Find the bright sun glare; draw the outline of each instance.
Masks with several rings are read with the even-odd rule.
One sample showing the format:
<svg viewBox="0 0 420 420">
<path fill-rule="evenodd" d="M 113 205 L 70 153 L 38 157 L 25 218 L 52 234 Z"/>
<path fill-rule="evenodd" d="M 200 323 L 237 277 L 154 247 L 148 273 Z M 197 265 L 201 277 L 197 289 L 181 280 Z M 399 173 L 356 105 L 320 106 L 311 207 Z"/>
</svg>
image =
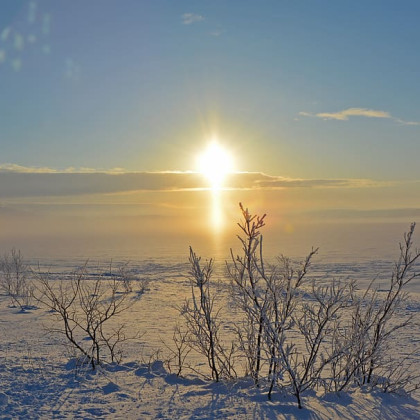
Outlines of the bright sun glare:
<svg viewBox="0 0 420 420">
<path fill-rule="evenodd" d="M 233 160 L 230 154 L 216 141 L 212 141 L 203 153 L 199 155 L 197 164 L 199 172 L 203 174 L 209 181 L 213 189 L 217 189 L 221 187 L 227 174 L 233 171 Z"/>
</svg>

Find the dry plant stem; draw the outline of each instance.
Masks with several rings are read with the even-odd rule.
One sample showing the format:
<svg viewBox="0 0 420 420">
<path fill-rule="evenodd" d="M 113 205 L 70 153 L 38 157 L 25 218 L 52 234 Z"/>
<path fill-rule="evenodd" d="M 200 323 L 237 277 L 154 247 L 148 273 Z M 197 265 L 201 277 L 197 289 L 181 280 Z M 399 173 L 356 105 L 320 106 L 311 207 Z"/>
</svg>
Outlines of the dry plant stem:
<svg viewBox="0 0 420 420">
<path fill-rule="evenodd" d="M 173 355 L 173 357 L 176 361 L 177 372 L 176 375 L 181 376 L 183 368 L 185 365 L 186 359 L 191 351 L 191 348 L 189 348 L 188 344 L 190 341 L 187 331 L 182 331 L 178 324 L 174 329 L 173 338 L 173 342 L 175 346 L 175 351 L 167 346 L 166 347 L 170 350 Z"/>
<path fill-rule="evenodd" d="M 182 371 L 186 368 L 191 368 L 187 365 L 186 360 L 192 349 L 190 345 L 191 341 L 190 334 L 188 330 L 183 331 L 178 323 L 173 330 L 172 341 L 176 349 L 166 343 L 162 338 L 161 341 L 163 346 L 168 350 L 170 354 L 165 360 L 168 369 L 172 374 L 172 367 L 175 367 L 177 376 L 182 376 Z"/>
</svg>

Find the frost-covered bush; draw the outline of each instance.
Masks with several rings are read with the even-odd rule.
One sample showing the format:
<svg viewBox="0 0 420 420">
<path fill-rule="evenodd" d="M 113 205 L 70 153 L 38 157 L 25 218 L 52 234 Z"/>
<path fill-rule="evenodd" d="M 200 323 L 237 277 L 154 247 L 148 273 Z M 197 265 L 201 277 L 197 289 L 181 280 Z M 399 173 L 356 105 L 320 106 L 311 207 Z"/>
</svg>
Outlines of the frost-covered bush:
<svg viewBox="0 0 420 420">
<path fill-rule="evenodd" d="M 326 278 L 315 280 L 308 278 L 311 262 L 318 249 L 312 249 L 303 262 L 299 263 L 282 256 L 273 264 L 267 264 L 263 252 L 263 239 L 261 231 L 265 224 L 265 215 L 261 217 L 252 214 L 240 204 L 243 219 L 239 224 L 241 253 L 235 256 L 231 250 L 231 260 L 227 265 L 227 274 L 231 284 L 232 301 L 238 316 L 234 327 L 238 345 L 227 352 L 221 343 L 227 341 L 221 334 L 219 310 L 214 307 L 214 297 L 209 286 L 212 269 L 212 261 L 201 267 L 199 257 L 190 249 L 190 261 L 192 265 L 192 299 L 184 306 L 183 313 L 195 348 L 206 356 L 214 379 L 219 380 L 221 372 L 225 372 L 226 360 L 241 359 L 245 361 L 244 374 L 252 377 L 256 385 L 267 387 L 269 399 L 276 387 L 295 395 L 299 408 L 302 408 L 302 394 L 308 390 L 342 391 L 355 386 L 378 387 L 385 391 L 411 391 L 418 388 L 419 374 L 411 373 L 406 367 L 405 360 L 395 359 L 389 349 L 391 341 L 398 331 L 410 324 L 411 318 L 399 321 L 398 312 L 408 298 L 404 287 L 420 275 L 416 270 L 416 263 L 420 256 L 419 250 L 413 250 L 414 223 L 400 246 L 400 256 L 395 266 L 385 293 L 381 295 L 372 283 L 364 293 L 358 290 L 356 281 L 341 281 Z"/>
<path fill-rule="evenodd" d="M 190 275 L 191 291 L 191 299 L 187 300 L 180 310 L 185 320 L 188 333 L 187 345 L 206 357 L 208 365 L 210 369 L 212 378 L 216 381 L 223 379 L 230 379 L 237 376 L 234 365 L 234 346 L 226 347 L 221 338 L 221 324 L 219 315 L 219 311 L 215 308 L 215 294 L 211 287 L 211 280 L 213 269 L 213 261 L 211 260 L 202 265 L 201 258 L 197 256 L 190 247 L 190 257 L 189 259 L 191 267 Z M 179 338 L 182 337 L 178 334 L 174 336 L 174 341 L 179 350 Z M 178 350 L 178 364 L 182 361 Z M 178 371 L 182 370 L 182 366 L 178 366 Z"/>
<path fill-rule="evenodd" d="M 420 273 L 416 269 L 416 263 L 420 256 L 419 250 L 413 250 L 413 237 L 415 226 L 413 222 L 400 245 L 400 255 L 394 266 L 387 288 L 380 294 L 372 282 L 364 294 L 360 297 L 354 299 L 351 315 L 351 322 L 344 336 L 338 337 L 338 346 L 345 348 L 346 354 L 335 363 L 333 373 L 333 390 L 343 390 L 352 382 L 358 385 L 367 385 L 373 387 L 379 387 L 386 391 L 396 391 L 400 390 L 411 391 L 418 388 L 418 381 L 420 374 L 411 372 L 407 367 L 406 360 L 393 357 L 389 352 L 389 342 L 402 329 L 410 325 L 412 320 L 412 316 L 400 321 L 398 310 L 404 306 L 409 296 L 405 290 L 406 285 L 419 277 Z"/>
<path fill-rule="evenodd" d="M 30 271 L 24 260 L 20 250 L 13 249 L 0 258 L 0 289 L 10 298 L 12 306 L 17 306 L 22 311 L 33 308 L 34 298 L 34 287 L 32 283 L 28 278 Z"/>
</svg>

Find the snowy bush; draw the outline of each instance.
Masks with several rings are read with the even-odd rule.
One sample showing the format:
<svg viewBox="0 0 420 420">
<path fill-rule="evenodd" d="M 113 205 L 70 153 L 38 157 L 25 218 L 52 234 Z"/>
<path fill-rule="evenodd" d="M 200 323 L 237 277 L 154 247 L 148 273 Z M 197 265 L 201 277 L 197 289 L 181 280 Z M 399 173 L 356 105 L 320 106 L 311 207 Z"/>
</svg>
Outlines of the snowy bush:
<svg viewBox="0 0 420 420">
<path fill-rule="evenodd" d="M 407 285 L 420 275 L 416 270 L 416 262 L 420 256 L 419 250 L 413 250 L 413 237 L 415 226 L 413 222 L 400 245 L 400 254 L 392 272 L 388 286 L 384 292 L 384 296 L 380 295 L 378 290 L 371 284 L 363 296 L 354 302 L 353 309 L 351 316 L 352 321 L 347 337 L 344 341 L 348 352 L 344 365 L 345 369 L 340 372 L 335 372 L 334 385 L 341 384 L 338 389 L 344 389 L 348 381 L 352 378 L 358 385 L 381 386 L 384 390 L 413 389 L 418 387 L 414 382 L 420 375 L 413 375 L 408 371 L 404 372 L 402 360 L 394 360 L 388 356 L 390 338 L 394 337 L 398 331 L 411 324 L 412 316 L 402 322 L 398 318 L 398 311 L 407 301 L 408 295 L 404 290 Z"/>
<path fill-rule="evenodd" d="M 25 263 L 22 255 L 19 250 L 12 249 L 11 251 L 0 258 L 0 288 L 10 299 L 13 306 L 18 306 L 22 312 L 33 307 L 34 289 L 33 285 L 28 278 L 29 269 Z"/>
<path fill-rule="evenodd" d="M 190 247 L 190 258 L 191 270 L 190 274 L 191 290 L 191 299 L 186 301 L 184 305 L 181 309 L 181 313 L 185 320 L 189 334 L 188 344 L 199 353 L 205 356 L 211 372 L 212 379 L 218 381 L 221 379 L 229 379 L 236 376 L 234 364 L 234 346 L 226 347 L 221 338 L 221 325 L 217 310 L 215 308 L 215 296 L 211 288 L 211 279 L 213 268 L 213 260 L 207 262 L 202 266 L 199 258 Z M 181 335 L 174 335 L 174 342 L 178 345 Z M 178 364 L 181 361 L 178 356 Z"/>
<path fill-rule="evenodd" d="M 401 390 L 409 392 L 418 388 L 419 374 L 407 370 L 406 360 L 393 358 L 389 348 L 395 333 L 410 324 L 411 318 L 398 321 L 398 313 L 409 297 L 404 290 L 405 286 L 420 275 L 415 269 L 420 255 L 419 250 L 413 250 L 414 223 L 400 246 L 400 256 L 396 263 L 387 288 L 384 294 L 380 294 L 372 283 L 364 293 L 358 290 L 356 281 L 340 281 L 333 279 L 309 280 L 308 274 L 316 249 L 312 249 L 303 262 L 298 263 L 282 256 L 273 264 L 267 264 L 263 254 L 263 238 L 260 230 L 265 226 L 265 215 L 261 217 L 251 214 L 241 204 L 242 220 L 239 224 L 240 232 L 241 254 L 235 256 L 231 250 L 231 260 L 227 265 L 227 274 L 231 284 L 232 303 L 239 316 L 234 325 L 238 346 L 228 349 L 221 343 L 226 342 L 226 337 L 222 337 L 221 321 L 210 286 L 213 264 L 211 260 L 202 267 L 198 256 L 190 249 L 191 277 L 191 298 L 182 309 L 193 347 L 206 357 L 213 379 L 230 378 L 235 371 L 232 361 L 239 358 L 245 361 L 244 374 L 252 377 L 256 386 L 266 386 L 269 399 L 276 387 L 295 396 L 298 406 L 302 409 L 302 395 L 305 391 L 322 389 L 326 392 L 345 390 L 355 386 L 376 387 L 388 392 Z M 185 363 L 185 358 L 178 358 L 178 363 Z"/>
</svg>

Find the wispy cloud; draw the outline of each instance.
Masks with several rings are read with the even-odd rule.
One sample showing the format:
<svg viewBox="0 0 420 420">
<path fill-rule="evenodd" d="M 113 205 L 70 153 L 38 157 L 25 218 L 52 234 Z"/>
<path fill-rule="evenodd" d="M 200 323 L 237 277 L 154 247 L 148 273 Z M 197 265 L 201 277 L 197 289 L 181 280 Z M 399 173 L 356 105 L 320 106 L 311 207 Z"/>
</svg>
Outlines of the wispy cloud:
<svg viewBox="0 0 420 420">
<path fill-rule="evenodd" d="M 55 169 L 47 167 L 42 167 L 24 166 L 16 164 L 10 163 L 0 164 L 0 173 L 64 173 L 98 173 L 115 174 L 128 172 L 122 168 L 102 169 L 98 169 L 83 167 L 78 168 L 74 167 L 68 167 L 62 170 Z"/>
<path fill-rule="evenodd" d="M 221 29 L 217 29 L 215 30 L 211 32 L 210 31 L 210 35 L 214 37 L 218 37 L 222 35 L 225 31 Z"/>
<path fill-rule="evenodd" d="M 56 170 L 46 167 L 28 167 L 16 164 L 8 163 L 4 163 L 6 164 L 0 164 L 0 173 L 52 173 L 57 172 Z"/>
<path fill-rule="evenodd" d="M 408 125 L 419 126 L 420 124 L 420 122 L 416 121 L 408 121 L 397 118 L 393 118 L 393 120 L 397 122 L 402 124 L 403 125 Z"/>
<path fill-rule="evenodd" d="M 346 109 L 336 112 L 330 112 L 312 113 L 303 111 L 298 113 L 300 116 L 309 117 L 314 117 L 321 118 L 327 120 L 334 120 L 347 121 L 351 117 L 363 117 L 370 118 L 389 119 L 403 125 L 420 125 L 420 122 L 414 121 L 407 121 L 393 116 L 387 111 L 370 109 L 366 108 L 357 108 L 355 107 Z"/>
<path fill-rule="evenodd" d="M 191 13 L 184 13 L 182 16 L 182 23 L 185 25 L 189 25 L 194 23 L 199 22 L 204 20 L 204 17 L 202 15 Z"/>
<path fill-rule="evenodd" d="M 344 120 L 348 120 L 352 116 L 360 116 L 370 118 L 392 118 L 389 112 L 379 110 L 375 110 L 363 108 L 348 108 L 348 109 L 333 113 L 327 113 L 329 112 L 315 114 L 318 117 L 328 119 Z"/>
</svg>

